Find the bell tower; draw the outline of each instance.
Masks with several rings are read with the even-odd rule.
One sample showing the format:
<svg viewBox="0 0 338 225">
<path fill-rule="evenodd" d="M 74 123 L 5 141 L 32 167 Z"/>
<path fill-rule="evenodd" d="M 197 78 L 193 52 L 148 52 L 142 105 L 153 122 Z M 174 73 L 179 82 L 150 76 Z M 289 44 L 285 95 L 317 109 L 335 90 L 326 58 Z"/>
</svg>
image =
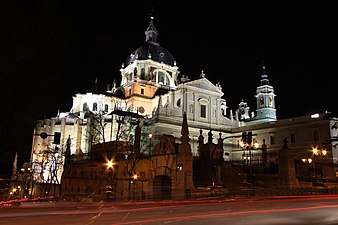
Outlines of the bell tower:
<svg viewBox="0 0 338 225">
<path fill-rule="evenodd" d="M 277 119 L 276 115 L 275 100 L 274 88 L 271 86 L 269 81 L 268 76 L 266 73 L 265 63 L 263 63 L 263 72 L 261 76 L 260 84 L 257 88 L 255 98 L 256 96 L 257 108 L 257 115 L 256 119 L 258 120 L 262 120 L 266 122 L 271 121 L 276 121 Z"/>
</svg>

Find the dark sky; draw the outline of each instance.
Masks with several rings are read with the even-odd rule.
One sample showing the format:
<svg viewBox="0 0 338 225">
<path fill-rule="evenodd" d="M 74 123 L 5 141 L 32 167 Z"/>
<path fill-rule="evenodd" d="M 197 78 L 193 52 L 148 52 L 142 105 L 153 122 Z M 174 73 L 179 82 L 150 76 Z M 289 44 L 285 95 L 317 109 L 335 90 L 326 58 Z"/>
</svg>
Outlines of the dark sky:
<svg viewBox="0 0 338 225">
<path fill-rule="evenodd" d="M 154 8 L 155 24 L 159 34 L 157 39 L 161 46 L 169 50 L 173 55 L 182 74 L 187 75 L 192 79 L 198 78 L 202 68 L 210 82 L 220 82 L 229 107 L 234 110 L 241 100 L 248 102 L 252 112 L 256 109 L 254 96 L 262 71 L 262 61 L 266 60 L 270 82 L 275 89 L 276 97 L 277 118 L 284 118 L 310 114 L 320 111 L 338 112 L 338 107 L 336 103 L 337 69 L 338 55 L 337 14 L 333 5 L 306 4 L 297 6 L 293 4 L 288 5 L 275 2 L 271 5 L 239 2 L 230 4 L 222 1 L 193 2 L 188 5 L 182 1 L 127 1 L 123 3 L 115 1 L 65 1 L 60 0 L 40 1 L 6 1 L 0 2 L 0 48 L 1 52 L 0 63 L 1 102 L 0 117 L 7 118 L 0 123 L 0 149 L 2 156 L 0 163 L 4 165 L 1 175 L 8 175 L 15 152 L 19 152 L 20 162 L 29 159 L 34 124 L 34 120 L 56 115 L 58 109 L 65 111 L 70 110 L 73 94 L 91 91 L 97 76 L 100 89 L 105 90 L 107 84 L 115 80 L 120 81 L 120 68 L 125 59 L 145 41 L 144 32 L 149 24 L 149 12 Z"/>
<path fill-rule="evenodd" d="M 243 99 L 249 103 L 251 110 L 255 110 L 255 93 L 262 70 L 262 61 L 266 59 L 269 78 L 271 83 L 275 87 L 277 114 L 278 118 L 310 114 L 320 111 L 331 111 L 338 110 L 338 106 L 334 102 L 337 70 L 336 66 L 338 49 L 336 29 L 337 25 L 337 14 L 332 11 L 329 5 L 322 7 L 316 5 L 310 6 L 278 5 L 271 7 L 264 5 L 250 5 L 240 4 L 236 5 L 197 3 L 190 6 L 175 4 L 175 2 L 165 3 L 138 3 L 132 6 L 109 4 L 96 4 L 74 5 L 64 4 L 72 25 L 72 31 L 75 36 L 72 44 L 75 49 L 74 55 L 62 72 L 61 76 L 72 77 L 81 83 L 71 82 L 71 91 L 82 91 L 91 86 L 97 76 L 102 89 L 114 79 L 120 80 L 120 68 L 127 56 L 144 42 L 145 38 L 144 32 L 149 23 L 149 13 L 153 6 L 155 17 L 155 26 L 159 33 L 157 41 L 172 53 L 182 74 L 188 75 L 192 79 L 197 78 L 203 68 L 207 78 L 214 83 L 220 81 L 223 88 L 224 96 L 232 110 L 236 108 L 239 102 Z"/>
</svg>

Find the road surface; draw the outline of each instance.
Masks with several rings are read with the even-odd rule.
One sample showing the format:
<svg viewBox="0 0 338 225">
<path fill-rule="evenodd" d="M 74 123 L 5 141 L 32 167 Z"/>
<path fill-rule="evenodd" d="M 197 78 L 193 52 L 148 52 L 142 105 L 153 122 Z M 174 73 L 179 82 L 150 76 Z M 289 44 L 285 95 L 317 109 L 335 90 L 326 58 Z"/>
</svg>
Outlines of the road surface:
<svg viewBox="0 0 338 225">
<path fill-rule="evenodd" d="M 258 197 L 242 198 L 230 198 L 207 200 L 173 201 L 149 202 L 77 204 L 73 203 L 36 203 L 24 204 L 20 206 L 2 206 L 0 209 L 0 224 L 5 225 L 116 225 L 137 224 L 152 225 L 156 224 L 185 225 L 189 224 L 200 225 L 210 224 L 217 225 L 223 224 L 236 225 L 333 225 L 338 225 L 338 195 L 313 195 L 309 196 Z"/>
</svg>

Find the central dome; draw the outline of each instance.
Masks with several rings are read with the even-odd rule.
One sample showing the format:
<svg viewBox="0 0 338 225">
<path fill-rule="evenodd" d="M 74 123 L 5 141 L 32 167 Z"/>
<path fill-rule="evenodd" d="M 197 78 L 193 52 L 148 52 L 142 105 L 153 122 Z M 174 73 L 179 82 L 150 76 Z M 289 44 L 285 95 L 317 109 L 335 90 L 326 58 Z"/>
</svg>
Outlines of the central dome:
<svg viewBox="0 0 338 225">
<path fill-rule="evenodd" d="M 166 64 L 171 66 L 175 66 L 175 61 L 172 55 L 168 50 L 164 48 L 159 45 L 156 40 L 158 33 L 155 27 L 154 26 L 153 18 L 152 17 L 149 26 L 145 32 L 146 38 L 146 40 L 141 47 L 140 47 L 131 54 L 126 60 L 125 65 L 127 66 L 132 63 L 136 60 L 144 60 L 151 59 L 157 62 Z"/>
</svg>

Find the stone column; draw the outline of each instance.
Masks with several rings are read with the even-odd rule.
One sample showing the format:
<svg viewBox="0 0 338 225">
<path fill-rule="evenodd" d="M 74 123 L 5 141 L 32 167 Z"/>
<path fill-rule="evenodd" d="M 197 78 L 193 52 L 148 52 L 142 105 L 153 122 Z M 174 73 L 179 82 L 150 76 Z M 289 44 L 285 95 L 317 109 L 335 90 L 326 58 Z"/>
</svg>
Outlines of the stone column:
<svg viewBox="0 0 338 225">
<path fill-rule="evenodd" d="M 284 138 L 283 142 L 284 142 L 283 148 L 279 151 L 278 156 L 278 170 L 279 172 L 278 183 L 277 183 L 279 187 L 294 188 L 298 187 L 299 185 L 298 181 L 296 177 L 295 167 L 294 158 L 294 154 L 292 150 L 287 147 L 287 138 Z"/>
</svg>

